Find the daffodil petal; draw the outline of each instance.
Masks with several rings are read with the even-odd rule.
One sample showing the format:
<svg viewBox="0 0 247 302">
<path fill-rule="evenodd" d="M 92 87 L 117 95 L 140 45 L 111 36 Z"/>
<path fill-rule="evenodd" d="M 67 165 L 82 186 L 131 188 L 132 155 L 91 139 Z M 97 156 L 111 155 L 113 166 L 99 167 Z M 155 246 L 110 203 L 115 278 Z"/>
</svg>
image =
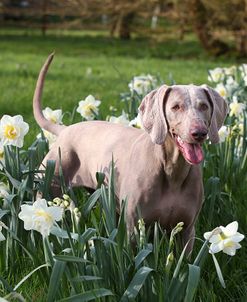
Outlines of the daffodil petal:
<svg viewBox="0 0 247 302">
<path fill-rule="evenodd" d="M 231 236 L 231 240 L 236 243 L 242 241 L 243 240 L 245 236 L 242 234 L 237 232 L 235 235 Z"/>
<path fill-rule="evenodd" d="M 223 250 L 224 246 L 223 241 L 216 243 L 212 243 L 210 246 L 210 250 L 213 254 L 216 253 L 217 253 Z"/>
<path fill-rule="evenodd" d="M 48 207 L 47 211 L 48 211 L 51 216 L 52 216 L 55 221 L 60 221 L 62 218 L 64 212 L 63 208 L 59 207 L 51 206 L 52 207 Z"/>
<path fill-rule="evenodd" d="M 238 229 L 238 223 L 239 222 L 235 221 L 229 224 L 225 227 L 222 227 L 222 232 L 223 230 L 224 235 L 229 236 L 233 236 L 235 233 L 236 235 L 236 233 Z"/>
</svg>

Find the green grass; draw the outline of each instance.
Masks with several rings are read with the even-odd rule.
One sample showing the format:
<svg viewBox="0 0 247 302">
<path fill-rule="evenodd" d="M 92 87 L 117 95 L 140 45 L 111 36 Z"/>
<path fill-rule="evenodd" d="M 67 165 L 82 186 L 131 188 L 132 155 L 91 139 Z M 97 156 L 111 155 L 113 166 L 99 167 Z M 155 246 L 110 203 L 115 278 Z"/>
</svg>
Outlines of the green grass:
<svg viewBox="0 0 247 302">
<path fill-rule="evenodd" d="M 171 84 L 171 77 L 178 83 L 185 84 L 191 83 L 200 84 L 207 82 L 207 69 L 213 68 L 219 65 L 229 65 L 235 63 L 233 59 L 216 60 L 208 57 L 195 39 L 189 34 L 183 42 L 178 42 L 174 40 L 169 40 L 159 43 L 147 38 L 136 38 L 130 41 L 122 41 L 118 39 L 108 37 L 105 32 L 64 32 L 50 31 L 46 37 L 42 37 L 39 31 L 9 30 L 0 30 L 0 114 L 22 114 L 24 118 L 32 127 L 27 142 L 30 143 L 39 130 L 33 118 L 32 111 L 32 97 L 39 70 L 49 53 L 55 51 L 56 55 L 48 74 L 44 91 L 43 106 L 49 106 L 54 109 L 59 108 L 71 112 L 81 99 L 85 98 L 88 94 L 92 94 L 102 100 L 102 113 L 107 114 L 109 105 L 113 105 L 120 109 L 119 94 L 127 89 L 127 85 L 133 76 L 148 73 L 160 76 L 164 82 Z M 92 73 L 88 74 L 90 68 Z"/>
</svg>

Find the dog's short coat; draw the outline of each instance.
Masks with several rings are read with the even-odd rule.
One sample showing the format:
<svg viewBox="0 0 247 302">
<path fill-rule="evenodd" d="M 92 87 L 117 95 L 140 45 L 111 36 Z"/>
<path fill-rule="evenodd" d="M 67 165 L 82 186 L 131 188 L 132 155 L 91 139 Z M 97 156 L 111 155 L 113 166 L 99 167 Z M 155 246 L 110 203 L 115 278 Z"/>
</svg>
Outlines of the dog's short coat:
<svg viewBox="0 0 247 302">
<path fill-rule="evenodd" d="M 203 160 L 203 152 L 201 146 L 208 136 L 211 142 L 216 144 L 219 140 L 218 130 L 222 125 L 227 113 L 227 105 L 224 99 L 215 91 L 211 88 L 206 86 L 184 85 L 163 86 L 149 93 L 142 101 L 139 110 L 144 130 L 101 121 L 82 122 L 68 126 L 53 124 L 44 118 L 41 108 L 41 97 L 45 76 L 53 57 L 51 54 L 40 72 L 34 96 L 33 105 L 34 115 L 37 122 L 41 127 L 57 135 L 57 139 L 42 162 L 44 166 L 48 160 L 54 160 L 58 159 L 58 151 L 60 147 L 61 153 L 63 174 L 68 185 L 85 187 L 95 189 L 97 185 L 96 176 L 97 171 L 106 172 L 110 164 L 113 154 L 116 172 L 116 194 L 119 201 L 127 198 L 127 222 L 130 233 L 138 219 L 137 208 L 147 225 L 155 221 L 159 221 L 162 227 L 169 231 L 179 222 L 184 222 L 183 239 L 184 244 L 190 240 L 189 250 L 193 249 L 194 223 L 201 208 L 203 196 L 203 190 L 201 170 L 199 163 Z M 57 161 L 55 174 L 58 174 L 59 165 Z M 54 185 L 54 194 L 58 194 Z"/>
</svg>

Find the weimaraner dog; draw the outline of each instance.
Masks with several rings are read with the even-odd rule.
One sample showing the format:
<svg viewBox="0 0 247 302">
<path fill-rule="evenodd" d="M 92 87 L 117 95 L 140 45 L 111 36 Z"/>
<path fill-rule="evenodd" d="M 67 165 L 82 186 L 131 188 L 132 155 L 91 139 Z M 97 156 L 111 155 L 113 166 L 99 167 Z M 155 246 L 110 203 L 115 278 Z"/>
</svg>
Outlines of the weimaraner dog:
<svg viewBox="0 0 247 302">
<path fill-rule="evenodd" d="M 131 233 L 136 224 L 140 213 L 147 225 L 159 220 L 160 225 L 169 232 L 178 222 L 184 222 L 182 237 L 183 244 L 189 241 L 189 250 L 193 248 L 194 224 L 202 205 L 203 193 L 202 177 L 200 164 L 204 157 L 202 149 L 202 144 L 208 136 L 211 143 L 219 142 L 218 130 L 222 125 L 227 113 L 227 105 L 224 99 L 215 91 L 211 88 L 206 86 L 184 85 L 163 86 L 151 92 L 142 100 L 139 109 L 144 130 L 103 121 L 80 122 L 69 126 L 54 124 L 44 118 L 41 108 L 41 97 L 45 75 L 54 55 L 50 55 L 40 72 L 34 96 L 33 103 L 34 116 L 39 126 L 56 135 L 57 139 L 43 161 L 44 166 L 48 160 L 57 160 L 60 147 L 61 153 L 61 163 L 66 184 L 73 186 L 82 186 L 93 189 L 97 188 L 96 171 L 107 171 L 113 156 L 116 170 L 116 196 L 119 201 L 127 199 L 127 227 Z M 55 174 L 58 174 L 59 166 L 58 160 L 57 161 Z"/>
</svg>

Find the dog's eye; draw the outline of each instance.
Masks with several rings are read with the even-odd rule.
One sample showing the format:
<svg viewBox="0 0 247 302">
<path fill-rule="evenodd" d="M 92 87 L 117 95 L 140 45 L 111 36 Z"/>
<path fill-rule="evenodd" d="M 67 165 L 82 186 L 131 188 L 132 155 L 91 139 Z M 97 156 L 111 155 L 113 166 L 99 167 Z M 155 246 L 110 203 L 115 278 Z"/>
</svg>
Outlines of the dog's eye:
<svg viewBox="0 0 247 302">
<path fill-rule="evenodd" d="M 177 104 L 172 107 L 172 111 L 178 111 L 180 108 L 181 107 Z"/>
<path fill-rule="evenodd" d="M 200 108 L 202 111 L 206 111 L 208 109 L 208 105 L 204 103 L 205 104 L 201 104 L 200 107 Z"/>
</svg>

